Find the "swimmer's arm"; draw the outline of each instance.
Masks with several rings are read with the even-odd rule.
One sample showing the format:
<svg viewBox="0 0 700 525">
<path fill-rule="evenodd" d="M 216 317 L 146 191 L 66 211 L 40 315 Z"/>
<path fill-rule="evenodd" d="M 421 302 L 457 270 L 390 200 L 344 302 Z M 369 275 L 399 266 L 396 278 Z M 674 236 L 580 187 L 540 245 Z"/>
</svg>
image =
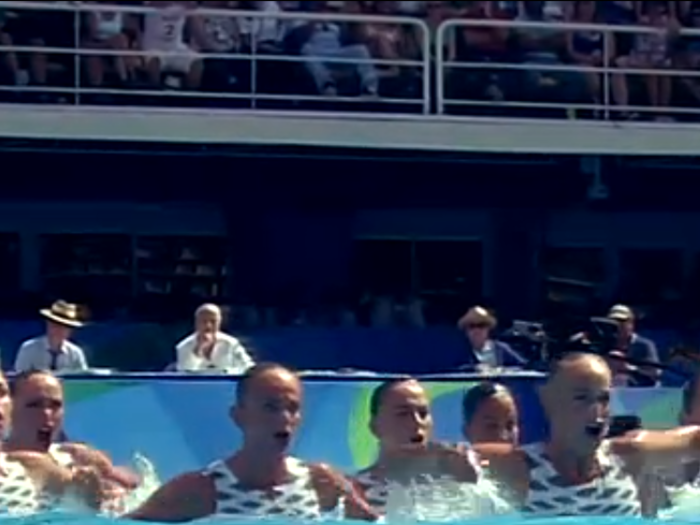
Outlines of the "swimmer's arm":
<svg viewBox="0 0 700 525">
<path fill-rule="evenodd" d="M 67 443 L 61 445 L 61 449 L 71 455 L 78 465 L 86 465 L 95 467 L 103 477 L 110 481 L 113 481 L 128 489 L 132 489 L 137 487 L 139 483 L 137 475 L 122 468 L 117 469 L 107 454 L 81 443 Z"/>
<path fill-rule="evenodd" d="M 139 508 L 124 516 L 127 519 L 143 521 L 151 521 L 175 523 L 179 523 L 192 521 L 213 515 L 216 511 L 215 506 L 216 495 L 214 486 L 210 478 L 198 472 L 184 474 L 173 479 L 161 487 L 145 502 Z"/>
<path fill-rule="evenodd" d="M 700 426 L 687 426 L 663 431 L 647 431 L 643 430 L 631 433 L 610 440 L 610 448 L 612 452 L 625 459 L 632 471 L 639 472 L 646 468 L 664 467 L 669 465 L 691 460 L 700 459 Z"/>
<path fill-rule="evenodd" d="M 23 451 L 9 454 L 8 459 L 22 464 L 28 475 L 36 485 L 38 489 L 59 496 L 71 492 L 90 508 L 97 509 L 101 508 L 103 497 L 103 493 L 95 470 L 78 469 L 71 471 L 57 464 L 49 455 Z"/>
<path fill-rule="evenodd" d="M 332 512 L 344 497 L 345 518 L 350 519 L 368 521 L 375 521 L 380 517 L 362 497 L 352 482 L 326 464 L 316 464 L 312 467 L 312 480 L 320 501 L 321 509 L 325 512 Z"/>
</svg>

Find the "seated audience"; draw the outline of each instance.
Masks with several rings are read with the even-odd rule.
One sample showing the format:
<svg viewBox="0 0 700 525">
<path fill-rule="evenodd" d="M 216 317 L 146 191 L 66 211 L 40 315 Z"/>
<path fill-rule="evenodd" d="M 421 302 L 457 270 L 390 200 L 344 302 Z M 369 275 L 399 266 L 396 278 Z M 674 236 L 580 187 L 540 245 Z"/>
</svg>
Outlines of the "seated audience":
<svg viewBox="0 0 700 525">
<path fill-rule="evenodd" d="M 236 338 L 220 331 L 222 319 L 221 309 L 213 304 L 204 304 L 195 311 L 195 332 L 178 343 L 176 347 L 177 361 L 176 370 L 191 372 L 217 370 L 237 374 L 242 374 L 255 364 L 246 350 Z"/>
<path fill-rule="evenodd" d="M 86 370 L 88 367 L 83 350 L 69 340 L 73 329 L 81 327 L 83 323 L 80 319 L 77 305 L 60 300 L 52 304 L 50 308 L 40 310 L 40 315 L 46 319 L 46 334 L 42 336 L 24 342 L 19 348 L 14 367 L 16 372 L 22 372 L 31 370 L 72 371 Z"/>
</svg>

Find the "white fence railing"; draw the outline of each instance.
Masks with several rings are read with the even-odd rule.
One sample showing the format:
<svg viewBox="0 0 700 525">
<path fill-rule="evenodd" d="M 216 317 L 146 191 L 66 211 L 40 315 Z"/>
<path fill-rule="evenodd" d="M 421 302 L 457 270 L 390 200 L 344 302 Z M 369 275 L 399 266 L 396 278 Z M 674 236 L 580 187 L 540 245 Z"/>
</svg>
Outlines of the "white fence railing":
<svg viewBox="0 0 700 525">
<path fill-rule="evenodd" d="M 81 46 L 81 32 L 84 25 L 83 15 L 91 13 L 118 13 L 146 16 L 167 10 L 170 14 L 174 14 L 174 7 L 157 8 L 75 2 L 57 3 L 0 1 L 0 9 L 6 12 L 27 10 L 53 12 L 73 12 L 73 48 L 38 46 L 0 46 L 0 52 L 69 55 L 74 57 L 74 68 L 73 86 L 66 87 L 0 86 L 0 90 L 9 91 L 69 93 L 75 95 L 74 102 L 79 103 L 83 94 L 164 96 L 225 98 L 252 100 L 254 108 L 257 100 L 329 101 L 329 96 L 316 95 L 261 93 L 257 85 L 260 62 L 294 62 L 302 64 L 322 63 L 328 65 L 361 67 L 369 64 L 376 70 L 383 67 L 417 70 L 421 85 L 420 96 L 408 98 L 373 97 L 373 101 L 384 104 L 421 104 L 424 113 L 430 113 L 431 62 L 430 56 L 422 52 L 430 46 L 430 32 L 426 23 L 419 19 L 404 17 L 331 13 L 238 11 L 227 9 L 196 8 L 183 11 L 187 17 L 220 17 L 247 21 L 255 28 L 249 36 L 249 50 L 221 53 L 204 51 L 193 53 L 189 50 L 179 50 L 175 47 L 155 49 L 99 49 Z M 81 56 L 107 56 L 152 58 L 186 57 L 190 59 L 234 61 L 244 61 L 250 64 L 250 90 L 246 93 L 232 93 L 150 89 L 108 89 L 83 86 Z M 373 58 L 363 43 L 360 50 L 355 46 L 355 56 L 348 56 L 346 45 L 337 52 L 320 48 L 310 48 L 308 53 L 293 55 L 262 51 L 259 40 L 261 27 L 272 20 L 291 26 L 302 23 L 332 23 L 337 25 L 376 24 L 397 26 L 415 31 L 421 54 L 418 58 L 385 60 Z M 354 101 L 358 98 L 334 96 L 333 101 Z"/>
<path fill-rule="evenodd" d="M 416 18 L 333 13 L 237 11 L 225 9 L 196 9 L 187 11 L 187 16 L 224 17 L 244 21 L 254 29 L 248 31 L 249 44 L 245 50 L 223 53 L 182 51 L 172 47 L 167 50 L 143 49 L 108 49 L 82 46 L 81 34 L 87 13 L 118 13 L 145 16 L 170 8 L 142 7 L 75 2 L 54 3 L 0 1 L 0 12 L 21 14 L 23 10 L 73 13 L 73 43 L 72 47 L 0 46 L 0 53 L 69 55 L 72 59 L 73 78 L 70 86 L 0 85 L 0 91 L 70 94 L 72 103 L 81 104 L 83 95 L 116 95 L 221 99 L 245 99 L 255 107 L 261 100 L 305 102 L 320 101 L 353 102 L 364 98 L 283 91 L 266 92 L 259 84 L 259 69 L 264 62 L 304 64 L 312 77 L 315 64 L 371 69 L 381 79 L 384 68 L 397 68 L 420 86 L 412 96 L 371 96 L 372 102 L 398 107 L 420 105 L 423 114 L 463 112 L 463 108 L 485 106 L 515 110 L 519 108 L 570 111 L 584 110 L 606 119 L 615 115 L 645 113 L 669 116 L 676 114 L 700 114 L 700 102 L 695 107 L 680 107 L 656 100 L 647 105 L 635 105 L 618 92 L 626 90 L 629 79 L 659 79 L 676 85 L 679 78 L 697 79 L 700 92 L 700 71 L 684 65 L 674 52 L 674 42 L 681 37 L 700 37 L 700 29 L 684 29 L 672 32 L 643 26 L 614 26 L 591 24 L 459 19 L 446 20 L 433 32 L 424 21 Z M 242 61 L 249 65 L 249 89 L 244 91 L 167 89 L 147 83 L 146 87 L 109 88 L 85 85 L 83 78 L 85 67 L 82 58 L 91 56 L 148 57 L 168 58 L 186 56 L 191 59 Z M 400 28 L 414 36 L 417 47 L 411 59 L 382 60 L 370 57 L 369 48 L 360 42 L 361 52 L 351 53 L 328 51 L 318 48 L 297 54 L 261 50 L 258 29 L 273 22 L 288 27 L 297 27 L 306 23 L 333 23 L 339 26 L 365 25 Z M 455 52 L 458 32 L 476 28 L 506 29 L 512 32 L 517 43 L 518 30 L 537 35 L 537 31 L 558 32 L 564 35 L 601 35 L 601 62 L 595 66 L 570 63 L 565 57 L 543 63 L 528 61 L 526 56 L 514 61 L 466 61 Z M 521 96 L 534 74 L 552 77 L 573 80 L 582 96 L 572 99 L 561 97 L 528 99 Z M 642 67 L 644 62 L 615 54 L 613 43 L 618 34 L 633 39 L 646 39 L 663 53 L 658 68 Z M 489 76 L 507 76 L 510 80 L 505 83 L 517 87 L 496 98 L 454 96 L 466 85 Z M 601 88 L 594 94 L 590 87 L 593 75 Z M 639 56 L 642 49 L 633 44 L 632 58 Z"/>
</svg>

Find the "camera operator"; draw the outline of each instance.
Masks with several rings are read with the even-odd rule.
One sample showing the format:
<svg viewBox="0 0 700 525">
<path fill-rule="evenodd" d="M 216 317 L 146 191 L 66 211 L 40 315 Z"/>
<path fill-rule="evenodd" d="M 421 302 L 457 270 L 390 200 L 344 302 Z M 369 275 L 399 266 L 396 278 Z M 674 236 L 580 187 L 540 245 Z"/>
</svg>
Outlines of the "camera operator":
<svg viewBox="0 0 700 525">
<path fill-rule="evenodd" d="M 618 324 L 617 340 L 614 349 L 608 353 L 609 361 L 614 374 L 615 386 L 657 386 L 661 370 L 652 366 L 660 363 L 658 352 L 654 343 L 650 340 L 639 335 L 635 331 L 635 317 L 633 311 L 626 305 L 619 304 L 611 307 L 607 317 Z M 636 366 L 627 360 L 636 361 L 641 364 Z M 649 363 L 648 367 L 640 363 Z"/>
</svg>

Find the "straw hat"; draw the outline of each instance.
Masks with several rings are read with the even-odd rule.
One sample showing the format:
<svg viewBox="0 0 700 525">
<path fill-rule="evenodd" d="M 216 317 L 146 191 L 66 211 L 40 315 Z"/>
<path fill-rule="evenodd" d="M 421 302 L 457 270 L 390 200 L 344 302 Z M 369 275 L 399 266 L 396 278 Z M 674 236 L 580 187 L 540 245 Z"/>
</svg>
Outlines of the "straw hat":
<svg viewBox="0 0 700 525">
<path fill-rule="evenodd" d="M 495 316 L 490 311 L 483 307 L 479 306 L 474 306 L 468 310 L 464 316 L 458 321 L 458 326 L 461 330 L 472 324 L 483 324 L 493 329 L 497 323 Z"/>
<path fill-rule="evenodd" d="M 53 303 L 50 308 L 40 310 L 40 315 L 52 322 L 61 325 L 75 328 L 83 326 L 84 324 L 79 318 L 77 305 L 60 300 Z"/>
<path fill-rule="evenodd" d="M 608 318 L 612 319 L 612 320 L 624 322 L 634 320 L 635 316 L 631 308 L 626 305 L 621 304 L 617 304 L 612 307 L 608 313 Z"/>
</svg>

